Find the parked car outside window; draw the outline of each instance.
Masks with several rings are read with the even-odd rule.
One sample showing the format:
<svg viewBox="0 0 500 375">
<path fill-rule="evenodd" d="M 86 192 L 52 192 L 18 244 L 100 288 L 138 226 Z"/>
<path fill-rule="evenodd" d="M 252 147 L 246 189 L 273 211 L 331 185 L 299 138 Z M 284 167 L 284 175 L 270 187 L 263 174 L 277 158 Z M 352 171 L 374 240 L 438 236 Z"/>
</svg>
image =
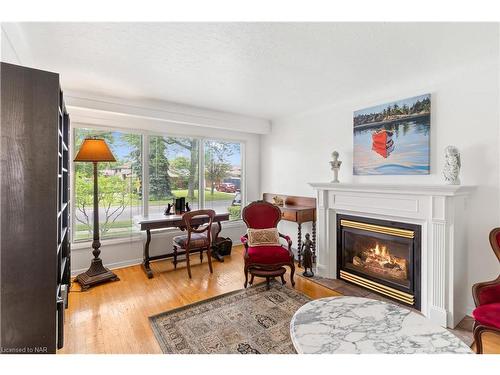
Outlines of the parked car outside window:
<svg viewBox="0 0 500 375">
<path fill-rule="evenodd" d="M 236 188 L 234 184 L 230 183 L 221 183 L 215 188 L 220 192 L 234 193 L 236 192 Z"/>
</svg>

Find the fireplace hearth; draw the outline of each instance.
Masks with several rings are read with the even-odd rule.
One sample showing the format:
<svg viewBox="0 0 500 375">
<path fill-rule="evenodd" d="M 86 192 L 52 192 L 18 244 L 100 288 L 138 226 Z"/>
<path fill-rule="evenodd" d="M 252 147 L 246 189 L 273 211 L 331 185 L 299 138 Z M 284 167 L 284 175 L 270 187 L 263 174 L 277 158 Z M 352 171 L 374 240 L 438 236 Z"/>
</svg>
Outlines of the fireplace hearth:
<svg viewBox="0 0 500 375">
<path fill-rule="evenodd" d="M 420 290 L 421 286 L 420 277 L 421 268 L 420 264 L 421 238 L 419 225 L 354 216 L 342 215 L 337 215 L 337 277 L 385 296 L 420 310 Z"/>
</svg>

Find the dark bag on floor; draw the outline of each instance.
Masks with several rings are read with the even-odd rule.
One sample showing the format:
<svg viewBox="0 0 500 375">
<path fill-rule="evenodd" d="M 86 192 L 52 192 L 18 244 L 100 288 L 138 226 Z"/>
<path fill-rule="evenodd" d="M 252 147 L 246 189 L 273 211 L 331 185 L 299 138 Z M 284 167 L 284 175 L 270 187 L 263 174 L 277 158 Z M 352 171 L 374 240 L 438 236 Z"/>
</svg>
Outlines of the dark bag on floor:
<svg viewBox="0 0 500 375">
<path fill-rule="evenodd" d="M 216 251 L 219 255 L 223 256 L 230 255 L 231 253 L 232 245 L 232 241 L 230 238 L 218 237 L 213 246 L 214 251 Z"/>
</svg>

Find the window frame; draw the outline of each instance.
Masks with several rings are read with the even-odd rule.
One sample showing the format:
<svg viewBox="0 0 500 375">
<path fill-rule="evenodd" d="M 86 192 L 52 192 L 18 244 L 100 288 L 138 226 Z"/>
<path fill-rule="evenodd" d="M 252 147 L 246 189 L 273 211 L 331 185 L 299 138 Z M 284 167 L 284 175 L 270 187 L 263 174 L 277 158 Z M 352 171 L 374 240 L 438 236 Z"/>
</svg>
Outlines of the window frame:
<svg viewBox="0 0 500 375">
<path fill-rule="evenodd" d="M 246 157 L 246 150 L 244 141 L 240 141 L 223 138 L 205 137 L 201 140 L 200 149 L 200 155 L 201 161 L 200 168 L 202 167 L 200 179 L 200 187 L 203 186 L 203 194 L 198 194 L 203 197 L 203 209 L 204 207 L 205 190 L 204 192 L 205 184 L 205 141 L 222 141 L 238 143 L 240 144 L 240 162 L 241 174 L 240 178 L 241 180 L 240 185 L 241 205 L 242 209 L 246 204 L 246 163 L 245 165 Z M 230 220 L 230 222 L 235 222 L 242 221 L 241 212 L 240 214 L 240 218 L 236 220 Z M 203 179 L 201 182 L 201 178 Z"/>
<path fill-rule="evenodd" d="M 141 142 L 144 142 L 142 130 L 129 128 L 104 126 L 91 124 L 80 123 L 76 123 L 71 125 L 70 132 L 70 143 L 69 147 L 70 159 L 69 163 L 70 165 L 70 213 L 71 211 L 70 220 L 70 243 L 78 248 L 81 244 L 88 244 L 92 242 L 92 239 L 82 240 L 75 241 L 75 233 L 76 223 L 75 216 L 76 212 L 75 207 L 76 202 L 75 173 L 75 163 L 73 159 L 75 154 L 75 146 L 74 142 L 75 136 L 75 131 L 78 129 L 89 129 L 101 131 L 119 132 L 123 133 L 141 135 Z M 136 237 L 139 233 L 130 232 L 132 234 L 107 238 L 100 238 L 101 242 L 112 242 L 121 241 L 125 239 L 130 239 Z M 142 153 L 141 158 L 141 163 L 143 169 L 144 167 L 144 158 Z M 144 214 L 144 206 L 142 203 L 141 207 L 143 216 Z"/>
<path fill-rule="evenodd" d="M 144 157 L 149 154 L 149 147 L 150 137 L 155 136 L 178 138 L 190 138 L 198 141 L 198 205 L 200 209 L 205 209 L 205 195 L 204 191 L 205 183 L 205 141 L 221 141 L 239 143 L 240 147 L 241 178 L 242 180 L 240 189 L 241 199 L 241 208 L 246 205 L 247 178 L 246 177 L 246 140 L 239 139 L 228 137 L 221 137 L 205 136 L 154 131 L 146 129 L 141 129 L 122 127 L 113 127 L 94 124 L 78 123 L 73 123 L 71 129 L 70 156 L 75 154 L 74 143 L 75 131 L 78 129 L 92 129 L 102 131 L 113 131 L 140 135 L 142 139 L 141 160 L 142 168 L 142 194 L 141 207 L 143 216 L 147 216 L 149 212 L 149 158 Z M 76 192 L 75 187 L 75 163 L 71 156 L 70 165 L 71 176 L 70 180 L 71 210 L 70 220 L 71 226 L 71 243 L 78 247 L 84 244 L 88 244 L 92 240 L 83 240 L 75 241 L 74 236 Z M 140 231 L 127 235 L 110 238 L 101 239 L 101 242 L 119 242 L 136 238 L 140 235 Z M 242 223 L 241 216 L 239 219 L 230 221 L 230 223 Z"/>
</svg>

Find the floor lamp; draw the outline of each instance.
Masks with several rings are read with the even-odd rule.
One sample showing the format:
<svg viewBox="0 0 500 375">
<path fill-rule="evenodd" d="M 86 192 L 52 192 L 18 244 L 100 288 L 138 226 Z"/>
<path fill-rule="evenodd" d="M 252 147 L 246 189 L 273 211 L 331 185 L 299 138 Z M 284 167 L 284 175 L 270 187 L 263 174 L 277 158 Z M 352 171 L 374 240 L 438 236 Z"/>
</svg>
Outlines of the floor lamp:
<svg viewBox="0 0 500 375">
<path fill-rule="evenodd" d="M 93 168 L 94 189 L 93 200 L 94 205 L 93 216 L 93 240 L 92 244 L 94 259 L 92 259 L 89 269 L 85 272 L 77 276 L 76 280 L 81 286 L 82 290 L 86 290 L 95 285 L 109 281 L 116 281 L 120 279 L 111 271 L 103 266 L 102 261 L 99 257 L 101 251 L 99 249 L 101 245 L 99 235 L 99 219 L 98 196 L 98 179 L 97 162 L 115 162 L 116 160 L 104 139 L 90 138 L 86 138 L 82 144 L 79 151 L 74 160 L 76 162 L 93 162 Z"/>
</svg>

